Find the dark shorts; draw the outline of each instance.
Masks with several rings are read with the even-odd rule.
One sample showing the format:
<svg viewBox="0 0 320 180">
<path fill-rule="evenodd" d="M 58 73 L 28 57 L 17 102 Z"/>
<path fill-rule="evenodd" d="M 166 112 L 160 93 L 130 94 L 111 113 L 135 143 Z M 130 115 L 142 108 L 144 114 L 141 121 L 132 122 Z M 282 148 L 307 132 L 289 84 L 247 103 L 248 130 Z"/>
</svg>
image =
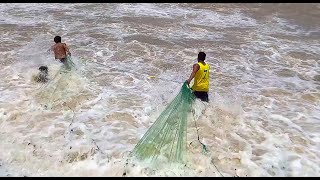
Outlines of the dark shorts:
<svg viewBox="0 0 320 180">
<path fill-rule="evenodd" d="M 208 96 L 208 92 L 194 91 L 193 93 L 197 98 L 201 99 L 201 101 L 209 102 L 207 101 L 209 101 Z"/>
<path fill-rule="evenodd" d="M 59 59 L 62 64 L 63 62 L 63 65 L 66 61 L 66 58 L 62 58 L 60 59 Z"/>
</svg>

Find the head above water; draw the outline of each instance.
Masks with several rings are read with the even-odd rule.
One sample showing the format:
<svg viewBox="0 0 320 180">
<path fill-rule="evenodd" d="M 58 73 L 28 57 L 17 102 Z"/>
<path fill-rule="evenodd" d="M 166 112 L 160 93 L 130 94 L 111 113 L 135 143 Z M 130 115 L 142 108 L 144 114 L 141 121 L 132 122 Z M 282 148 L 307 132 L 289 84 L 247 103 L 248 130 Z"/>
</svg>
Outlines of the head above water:
<svg viewBox="0 0 320 180">
<path fill-rule="evenodd" d="M 207 55 L 203 52 L 199 52 L 198 55 L 198 62 L 203 61 L 205 60 L 206 56 Z"/>
<path fill-rule="evenodd" d="M 59 36 L 55 36 L 54 41 L 56 43 L 61 43 L 61 37 Z"/>
<path fill-rule="evenodd" d="M 40 66 L 39 69 L 41 72 L 48 72 L 48 67 L 46 66 Z"/>
</svg>

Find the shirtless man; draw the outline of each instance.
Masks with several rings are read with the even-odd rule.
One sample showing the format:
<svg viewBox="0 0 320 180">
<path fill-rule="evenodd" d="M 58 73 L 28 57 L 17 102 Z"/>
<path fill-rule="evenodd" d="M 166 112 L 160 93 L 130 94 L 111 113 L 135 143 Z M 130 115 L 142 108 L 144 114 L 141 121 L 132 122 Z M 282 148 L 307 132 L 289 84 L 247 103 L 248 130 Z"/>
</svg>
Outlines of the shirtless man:
<svg viewBox="0 0 320 180">
<path fill-rule="evenodd" d="M 56 44 L 51 47 L 51 49 L 54 53 L 55 57 L 56 60 L 60 60 L 60 62 L 67 66 L 67 62 L 66 57 L 67 59 L 67 53 L 70 57 L 71 55 L 71 54 L 68 47 L 67 47 L 66 43 L 61 43 L 61 38 L 60 36 L 56 36 L 54 39 L 54 41 Z"/>
</svg>

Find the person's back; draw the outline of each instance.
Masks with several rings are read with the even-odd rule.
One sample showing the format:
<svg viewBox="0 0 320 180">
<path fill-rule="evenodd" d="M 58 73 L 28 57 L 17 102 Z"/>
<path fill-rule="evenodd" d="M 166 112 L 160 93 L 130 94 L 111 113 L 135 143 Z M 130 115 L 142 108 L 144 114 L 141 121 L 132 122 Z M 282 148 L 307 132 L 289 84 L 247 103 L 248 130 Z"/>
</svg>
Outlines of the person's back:
<svg viewBox="0 0 320 180">
<path fill-rule="evenodd" d="M 204 52 L 199 52 L 198 57 L 198 63 L 193 65 L 193 70 L 188 80 L 187 79 L 188 86 L 193 78 L 194 78 L 194 84 L 191 89 L 192 89 L 195 96 L 203 101 L 204 101 L 208 102 L 209 100 L 208 96 L 209 86 L 209 76 L 210 68 L 209 64 L 204 62 L 206 55 Z"/>
<path fill-rule="evenodd" d="M 209 90 L 209 71 L 210 67 L 209 64 L 208 64 L 204 62 L 198 62 L 199 68 L 199 69 L 196 73 L 194 79 L 194 84 L 191 89 L 194 91 L 204 92 L 208 92 Z"/>
<path fill-rule="evenodd" d="M 66 44 L 64 43 L 58 42 L 60 43 L 55 43 L 57 44 L 53 45 L 53 50 L 55 55 L 55 59 L 61 59 L 65 58 L 67 54 L 66 55 L 66 50 L 65 48 Z"/>
<path fill-rule="evenodd" d="M 69 49 L 65 43 L 61 43 L 61 38 L 60 36 L 57 36 L 54 38 L 54 42 L 57 43 L 52 46 L 53 53 L 54 51 L 55 59 L 61 60 L 59 61 L 63 63 L 65 64 L 66 62 L 66 58 L 67 54 L 71 55 L 70 51 L 69 50 Z"/>
</svg>

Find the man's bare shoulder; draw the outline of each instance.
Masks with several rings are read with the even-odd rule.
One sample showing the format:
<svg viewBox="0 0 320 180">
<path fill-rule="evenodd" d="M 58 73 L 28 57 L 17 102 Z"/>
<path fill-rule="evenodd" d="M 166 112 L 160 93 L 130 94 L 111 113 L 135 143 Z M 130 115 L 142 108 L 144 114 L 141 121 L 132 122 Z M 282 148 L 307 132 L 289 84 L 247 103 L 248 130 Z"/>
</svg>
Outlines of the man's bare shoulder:
<svg viewBox="0 0 320 180">
<path fill-rule="evenodd" d="M 54 45 L 58 48 L 64 48 L 65 46 L 65 44 L 63 43 L 58 43 Z"/>
</svg>

